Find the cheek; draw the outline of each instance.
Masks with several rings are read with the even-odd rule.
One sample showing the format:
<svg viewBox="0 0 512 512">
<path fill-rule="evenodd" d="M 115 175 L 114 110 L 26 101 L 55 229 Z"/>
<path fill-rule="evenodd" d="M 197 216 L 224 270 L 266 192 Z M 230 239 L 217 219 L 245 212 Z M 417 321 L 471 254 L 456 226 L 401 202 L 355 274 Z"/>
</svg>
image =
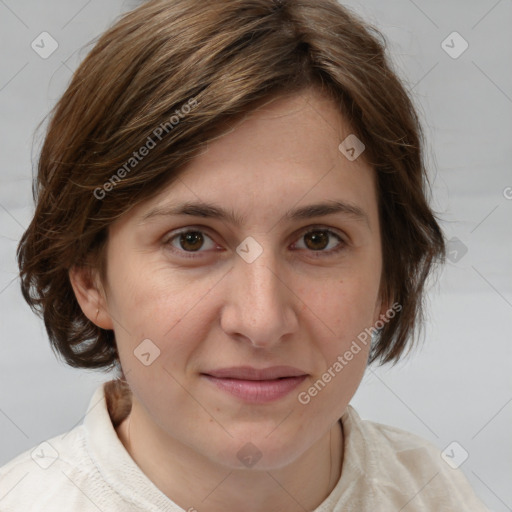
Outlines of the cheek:
<svg viewBox="0 0 512 512">
<path fill-rule="evenodd" d="M 347 272 L 342 279 L 331 279 L 312 289 L 311 284 L 302 286 L 299 296 L 303 302 L 302 310 L 305 314 L 309 310 L 309 315 L 317 316 L 318 329 L 323 325 L 325 331 L 324 338 L 331 338 L 330 346 L 333 346 L 332 339 L 338 340 L 342 343 L 356 336 L 363 330 L 372 325 L 375 308 L 378 298 L 379 281 L 368 273 Z"/>
<path fill-rule="evenodd" d="M 112 315 L 116 317 L 122 336 L 130 335 L 136 337 L 152 335 L 159 338 L 185 315 L 196 295 L 200 293 L 198 286 L 194 287 L 180 279 L 180 274 L 170 270 L 168 265 L 148 255 L 142 254 L 135 258 L 132 253 L 132 258 L 120 259 L 112 265 L 109 279 L 113 292 L 109 298 L 109 309 Z"/>
<path fill-rule="evenodd" d="M 308 386 L 303 388 L 297 396 L 297 400 L 305 416 L 309 418 L 328 418 L 330 423 L 341 417 L 356 391 L 363 377 L 367 365 L 370 342 L 365 344 L 358 341 L 349 339 L 341 340 L 329 347 L 323 347 L 324 363 L 316 375 L 309 381 Z"/>
<path fill-rule="evenodd" d="M 371 335 L 372 317 L 375 304 L 375 296 L 357 280 L 350 280 L 350 287 L 348 281 L 326 290 L 325 294 L 317 295 L 314 308 L 322 312 L 318 316 L 322 321 L 311 319 L 315 323 L 311 330 L 311 335 L 321 356 L 314 377 L 298 399 L 309 415 L 318 416 L 330 411 L 333 420 L 340 417 L 360 384 L 366 368 L 371 344 Z"/>
<path fill-rule="evenodd" d="M 319 362 L 314 388 L 307 390 L 306 402 L 311 398 L 316 401 L 315 408 L 327 403 L 335 409 L 348 403 L 358 386 L 366 368 L 371 344 L 371 328 L 373 324 L 373 316 L 378 293 L 378 282 L 369 282 L 367 278 L 354 275 L 335 281 L 332 285 L 323 287 L 321 292 L 307 295 L 304 300 L 307 304 L 307 308 L 315 314 L 308 313 L 310 335 L 321 355 Z M 322 398 L 314 398 L 322 393 Z"/>
<path fill-rule="evenodd" d="M 169 268 L 161 262 L 151 263 L 145 260 L 143 265 L 120 265 L 113 274 L 113 285 L 115 292 L 109 302 L 109 309 L 114 320 L 116 340 L 125 375 L 130 369 L 134 369 L 138 375 L 142 369 L 140 360 L 136 356 L 149 353 L 152 359 L 155 353 L 158 357 L 149 377 L 152 382 L 157 368 L 162 372 L 174 373 L 183 369 L 206 337 L 209 330 L 217 319 L 218 309 L 218 299 L 210 292 L 218 280 L 215 276 L 200 279 Z"/>
</svg>

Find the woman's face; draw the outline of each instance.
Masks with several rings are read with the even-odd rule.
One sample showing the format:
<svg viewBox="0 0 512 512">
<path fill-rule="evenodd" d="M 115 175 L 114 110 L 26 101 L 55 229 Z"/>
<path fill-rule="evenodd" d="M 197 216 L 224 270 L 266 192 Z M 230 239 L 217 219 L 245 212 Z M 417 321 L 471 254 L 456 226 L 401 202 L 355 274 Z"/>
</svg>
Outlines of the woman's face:
<svg viewBox="0 0 512 512">
<path fill-rule="evenodd" d="M 343 413 L 361 381 L 367 361 L 369 345 L 358 342 L 359 352 L 352 348 L 352 358 L 345 357 L 359 334 L 373 325 L 385 309 L 378 300 L 382 265 L 375 173 L 360 157 L 351 162 L 338 146 L 351 133 L 329 100 L 313 90 L 268 103 L 236 125 L 235 129 L 210 143 L 206 151 L 195 158 L 174 183 L 157 197 L 133 209 L 111 226 L 107 254 L 107 309 L 117 341 L 122 367 L 144 418 L 161 436 L 217 463 L 234 468 L 259 458 L 258 469 L 278 468 L 293 461 L 330 429 Z M 323 209 L 336 203 L 343 206 L 327 215 Z"/>
</svg>

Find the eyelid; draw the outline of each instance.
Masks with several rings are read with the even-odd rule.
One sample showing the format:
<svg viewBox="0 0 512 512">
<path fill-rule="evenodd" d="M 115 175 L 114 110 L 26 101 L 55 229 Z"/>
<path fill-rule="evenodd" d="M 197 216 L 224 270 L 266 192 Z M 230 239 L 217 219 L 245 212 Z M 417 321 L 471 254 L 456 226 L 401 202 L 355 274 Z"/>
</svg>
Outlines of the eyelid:
<svg viewBox="0 0 512 512">
<path fill-rule="evenodd" d="M 305 227 L 298 230 L 298 234 L 299 233 L 303 235 L 309 233 L 313 231 L 324 231 L 329 232 L 339 237 L 341 240 L 346 241 L 347 236 L 344 232 L 339 229 L 330 226 L 319 224 L 314 225 L 310 225 Z"/>
<path fill-rule="evenodd" d="M 317 251 L 305 249 L 300 249 L 316 255 L 313 257 L 327 257 L 336 253 L 343 249 L 348 243 L 346 235 L 342 232 L 335 228 L 318 224 L 305 226 L 294 233 L 294 239 L 298 236 L 298 240 L 292 245 L 294 245 L 305 235 L 315 231 L 324 231 L 337 238 L 342 247 L 329 250 L 328 251 L 322 250 Z M 165 236 L 163 240 L 164 245 L 169 246 L 171 251 L 182 255 L 186 258 L 195 258 L 201 256 L 195 256 L 208 251 L 199 250 L 197 251 L 187 251 L 178 249 L 172 246 L 170 243 L 183 233 L 194 232 L 199 232 L 208 237 L 214 243 L 218 245 L 215 241 L 212 236 L 208 234 L 210 230 L 207 226 L 197 225 L 189 225 L 172 231 Z"/>
<path fill-rule="evenodd" d="M 185 226 L 181 228 L 178 228 L 167 233 L 162 240 L 163 245 L 171 252 L 178 255 L 180 258 L 191 259 L 201 258 L 203 253 L 212 251 L 205 251 L 201 250 L 195 251 L 184 251 L 183 249 L 179 249 L 173 246 L 172 243 L 176 238 L 185 233 L 198 232 L 207 237 L 218 247 L 219 245 L 209 233 L 209 228 L 205 226 Z M 217 248 L 213 251 L 220 252 Z"/>
<path fill-rule="evenodd" d="M 300 240 L 306 235 L 313 232 L 318 231 L 328 232 L 330 236 L 337 238 L 339 242 L 336 248 L 328 250 L 319 250 L 317 251 L 305 249 L 300 249 L 306 251 L 315 257 L 328 257 L 336 254 L 342 250 L 348 245 L 348 241 L 346 235 L 334 228 L 329 227 L 324 225 L 313 225 L 299 231 L 300 234 L 299 239 Z M 297 243 L 296 241 L 294 245 Z"/>
<path fill-rule="evenodd" d="M 186 226 L 172 230 L 164 236 L 164 241 L 168 242 L 169 241 L 175 238 L 179 235 L 184 233 L 195 232 L 200 232 L 207 235 L 211 238 L 208 234 L 209 230 L 206 226 L 201 226 L 189 225 L 191 226 Z"/>
</svg>

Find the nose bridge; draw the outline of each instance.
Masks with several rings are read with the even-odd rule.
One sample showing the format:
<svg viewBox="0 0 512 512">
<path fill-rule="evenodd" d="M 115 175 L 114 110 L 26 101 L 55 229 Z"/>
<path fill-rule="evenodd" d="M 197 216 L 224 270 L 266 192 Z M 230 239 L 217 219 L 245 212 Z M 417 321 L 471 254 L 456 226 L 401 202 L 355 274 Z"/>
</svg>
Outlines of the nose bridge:
<svg viewBox="0 0 512 512">
<path fill-rule="evenodd" d="M 236 263 L 237 278 L 241 281 L 246 292 L 246 299 L 244 302 L 255 315 L 259 313 L 264 313 L 279 307 L 284 295 L 281 289 L 284 285 L 279 277 L 279 272 L 277 259 L 270 249 L 263 251 L 261 255 L 250 263 L 242 259 Z"/>
<path fill-rule="evenodd" d="M 284 334 L 292 332 L 296 326 L 296 319 L 293 306 L 293 295 L 284 283 L 284 279 L 280 275 L 283 271 L 274 252 L 269 249 L 265 249 L 254 261 L 249 262 L 242 257 L 238 257 L 235 262 L 231 277 L 228 308 L 222 320 L 224 329 L 232 334 L 242 335 L 250 340 L 256 346 L 269 346 L 278 341 Z"/>
</svg>

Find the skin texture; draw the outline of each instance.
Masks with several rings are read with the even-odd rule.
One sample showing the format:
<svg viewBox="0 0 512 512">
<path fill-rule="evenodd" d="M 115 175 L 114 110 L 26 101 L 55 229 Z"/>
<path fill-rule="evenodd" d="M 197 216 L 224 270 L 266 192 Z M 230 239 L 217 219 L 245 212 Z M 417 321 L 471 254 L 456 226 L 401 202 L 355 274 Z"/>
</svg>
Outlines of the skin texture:
<svg viewBox="0 0 512 512">
<path fill-rule="evenodd" d="M 118 427 L 118 435 L 137 464 L 160 489 L 185 510 L 301 511 L 314 509 L 330 494 L 341 474 L 343 439 L 339 420 L 360 383 L 366 367 L 369 346 L 363 348 L 306 406 L 298 401 L 298 394 L 311 386 L 347 350 L 360 332 L 373 325 L 388 307 L 379 300 L 382 260 L 375 171 L 360 157 L 351 163 L 337 147 L 351 132 L 332 102 L 315 88 L 292 96 L 274 98 L 236 124 L 233 130 L 216 139 L 185 168 L 178 181 L 163 190 L 159 196 L 130 210 L 110 227 L 107 257 L 107 283 L 100 283 L 98 277 L 88 280 L 84 270 L 73 268 L 69 276 L 84 313 L 101 328 L 114 329 L 123 369 L 133 394 L 132 414 Z M 200 374 L 209 370 L 242 365 L 264 368 L 276 365 L 294 365 L 309 376 L 286 397 L 266 404 L 250 404 L 215 387 Z M 239 226 L 217 218 L 159 215 L 142 220 L 153 208 L 200 200 L 213 203 L 244 218 Z M 341 213 L 290 221 L 283 216 L 288 210 L 329 200 L 343 201 L 363 209 L 367 220 Z M 147 367 L 133 353 L 144 339 L 151 339 L 161 354 Z M 249 264 L 235 250 L 248 237 L 253 237 L 264 251 Z M 236 453 L 250 441 L 262 456 L 250 469 L 239 460 Z M 177 229 L 201 230 L 203 241 L 180 242 Z M 306 234 L 314 227 L 324 231 L 324 244 Z M 335 232 L 325 238 L 327 228 Z"/>
</svg>

